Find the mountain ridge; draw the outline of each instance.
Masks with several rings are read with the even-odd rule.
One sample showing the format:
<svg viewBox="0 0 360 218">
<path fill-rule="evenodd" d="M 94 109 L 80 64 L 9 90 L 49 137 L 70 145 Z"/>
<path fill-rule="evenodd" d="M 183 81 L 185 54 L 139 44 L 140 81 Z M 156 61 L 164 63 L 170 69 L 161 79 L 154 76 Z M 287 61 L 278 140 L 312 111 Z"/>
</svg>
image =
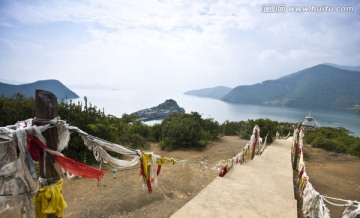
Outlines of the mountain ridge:
<svg viewBox="0 0 360 218">
<path fill-rule="evenodd" d="M 41 80 L 31 83 L 22 84 L 16 85 L 9 84 L 0 82 L 0 95 L 4 96 L 9 98 L 18 93 L 20 93 L 26 96 L 27 97 L 35 97 L 35 90 L 40 89 L 44 90 L 49 91 L 56 95 L 58 100 L 62 100 L 79 98 L 79 96 L 74 92 L 68 88 L 63 84 L 59 81 L 54 79 L 50 79 L 48 80 Z"/>
<path fill-rule="evenodd" d="M 248 87 L 240 86 L 236 87 L 220 99 L 226 102 L 237 103 L 249 103 L 262 104 L 281 105 L 294 107 L 317 108 L 345 109 L 360 104 L 360 72 L 344 70 L 327 65 L 322 64 L 302 70 L 275 80 L 269 80 Z"/>
<path fill-rule="evenodd" d="M 200 89 L 196 90 L 192 90 L 185 92 L 184 93 L 184 94 L 189 95 L 193 95 L 201 97 L 205 97 L 210 98 L 219 99 L 233 89 L 225 86 L 216 86 L 216 87 Z"/>
<path fill-rule="evenodd" d="M 254 104 L 279 105 L 300 108 L 307 108 L 311 109 L 322 108 L 340 110 L 355 108 L 359 107 L 360 103 L 360 71 L 345 70 L 348 69 L 357 69 L 357 67 L 342 66 L 343 69 L 326 64 L 321 64 L 301 70 L 274 80 L 268 80 L 252 85 L 241 85 L 234 88 L 219 99 L 220 100 L 231 103 Z"/>
<path fill-rule="evenodd" d="M 351 66 L 339 65 L 331 63 L 324 63 L 324 65 L 328 65 L 333 67 L 345 70 L 354 71 L 360 71 L 360 66 Z"/>
</svg>

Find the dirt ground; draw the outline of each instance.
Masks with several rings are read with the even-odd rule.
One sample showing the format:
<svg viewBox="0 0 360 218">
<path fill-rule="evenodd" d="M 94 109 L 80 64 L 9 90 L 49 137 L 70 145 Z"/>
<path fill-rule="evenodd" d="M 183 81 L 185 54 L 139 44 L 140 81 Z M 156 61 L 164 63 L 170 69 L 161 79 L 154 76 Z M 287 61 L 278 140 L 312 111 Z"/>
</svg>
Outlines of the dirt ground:
<svg viewBox="0 0 360 218">
<path fill-rule="evenodd" d="M 142 187 L 139 174 L 140 169 L 118 172 L 114 180 L 111 172 L 112 168 L 104 166 L 106 173 L 98 188 L 96 180 L 84 179 L 65 179 L 63 187 L 63 194 L 68 206 L 63 216 L 64 217 L 169 217 L 190 200 L 214 179 L 219 175 L 217 171 L 207 169 L 198 162 L 206 160 L 212 163 L 207 165 L 210 169 L 219 161 L 236 155 L 246 144 L 248 140 L 242 140 L 235 136 L 225 136 L 216 141 L 210 143 L 204 151 L 160 151 L 155 144 L 150 148 L 154 153 L 179 159 L 191 160 L 198 163 L 177 164 L 173 166 L 169 164 L 163 165 L 158 181 L 157 187 L 153 187 L 153 193 L 148 195 L 147 188 Z M 321 194 L 344 199 L 360 200 L 360 159 L 344 155 L 327 152 L 321 149 L 313 148 L 309 145 L 305 145 L 305 158 L 308 174 L 313 185 Z M 340 217 L 345 208 L 328 206 L 332 217 Z M 15 211 L 0 214 L 0 217 L 14 217 Z"/>
<path fill-rule="evenodd" d="M 356 158 L 348 155 L 340 154 L 329 152 L 319 148 L 314 148 L 310 145 L 306 144 L 304 146 L 304 155 L 307 174 L 309 175 L 310 181 L 316 190 L 321 194 L 332 197 L 349 200 L 360 200 L 360 158 Z M 331 217 L 340 217 L 345 209 L 345 207 L 338 207 L 326 204 L 330 211 Z M 334 202 L 337 203 L 342 204 L 345 202 Z"/>
<path fill-rule="evenodd" d="M 199 164 L 202 161 L 207 160 L 212 163 L 207 165 L 210 169 L 220 160 L 234 156 L 244 147 L 247 142 L 236 137 L 222 137 L 218 141 L 210 143 L 204 151 L 176 151 L 168 152 L 159 150 L 154 144 L 151 148 L 154 153 L 166 156 L 180 159 L 191 160 L 199 163 L 178 164 L 173 165 L 169 164 L 163 165 L 161 172 L 158 178 L 158 186 L 153 188 L 153 193 L 148 194 L 147 188 L 143 188 L 141 183 L 138 169 L 129 171 L 119 172 L 116 175 L 116 179 L 113 179 L 110 167 L 101 181 L 100 187 L 97 187 L 97 181 L 85 179 L 66 180 L 63 186 L 63 194 L 68 204 L 68 208 L 65 210 L 64 217 L 169 217 L 191 199 L 214 179 L 218 176 L 217 171 L 207 169 Z"/>
</svg>

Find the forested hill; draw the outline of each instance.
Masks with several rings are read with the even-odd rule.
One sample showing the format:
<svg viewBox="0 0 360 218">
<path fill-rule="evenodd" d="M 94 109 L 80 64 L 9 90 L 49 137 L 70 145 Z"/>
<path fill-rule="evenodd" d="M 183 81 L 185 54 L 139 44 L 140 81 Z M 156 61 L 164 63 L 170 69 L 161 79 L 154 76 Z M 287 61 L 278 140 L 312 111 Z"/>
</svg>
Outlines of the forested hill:
<svg viewBox="0 0 360 218">
<path fill-rule="evenodd" d="M 173 99 L 169 99 L 155 107 L 140 110 L 131 114 L 132 115 L 133 115 L 139 120 L 143 121 L 160 120 L 164 119 L 168 116 L 172 114 L 177 113 L 181 114 L 185 113 L 185 109 L 178 106 L 177 102 Z"/>
<path fill-rule="evenodd" d="M 193 90 L 185 92 L 184 94 L 188 95 L 192 95 L 200 97 L 204 97 L 217 99 L 221 99 L 221 98 L 232 90 L 233 89 L 228 87 L 222 86 L 217 86 L 217 87 L 201 89 L 197 90 Z"/>
<path fill-rule="evenodd" d="M 3 83 L 0 82 L 0 95 L 7 97 L 11 97 L 16 94 L 20 93 L 28 97 L 34 97 L 35 95 L 35 90 L 38 89 L 49 91 L 53 93 L 57 96 L 58 101 L 69 99 L 79 98 L 79 96 L 60 82 L 61 81 L 55 80 L 43 80 L 41 81 L 37 81 L 37 82 L 19 85 L 14 85 Z"/>
<path fill-rule="evenodd" d="M 268 80 L 258 84 L 236 87 L 220 99 L 224 101 L 235 103 L 262 104 L 282 105 L 305 108 L 348 109 L 360 106 L 360 72 L 341 69 L 328 65 L 322 64 L 282 77 L 276 80 Z"/>
</svg>

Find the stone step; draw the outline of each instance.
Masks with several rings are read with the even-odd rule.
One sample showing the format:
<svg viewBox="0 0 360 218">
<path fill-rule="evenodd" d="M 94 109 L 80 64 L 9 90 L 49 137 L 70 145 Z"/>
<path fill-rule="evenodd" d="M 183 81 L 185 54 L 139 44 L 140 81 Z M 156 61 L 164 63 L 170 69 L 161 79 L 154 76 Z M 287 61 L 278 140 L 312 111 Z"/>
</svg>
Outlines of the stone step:
<svg viewBox="0 0 360 218">
<path fill-rule="evenodd" d="M 294 197 L 292 178 L 291 158 L 290 153 L 291 139 L 286 140 L 276 140 L 272 145 L 267 148 L 261 156 L 255 156 L 254 160 L 249 160 L 241 165 L 236 165 L 223 177 L 218 177 L 213 181 L 196 196 L 179 210 L 171 216 L 175 218 L 180 217 L 297 217 L 297 203 Z"/>
</svg>

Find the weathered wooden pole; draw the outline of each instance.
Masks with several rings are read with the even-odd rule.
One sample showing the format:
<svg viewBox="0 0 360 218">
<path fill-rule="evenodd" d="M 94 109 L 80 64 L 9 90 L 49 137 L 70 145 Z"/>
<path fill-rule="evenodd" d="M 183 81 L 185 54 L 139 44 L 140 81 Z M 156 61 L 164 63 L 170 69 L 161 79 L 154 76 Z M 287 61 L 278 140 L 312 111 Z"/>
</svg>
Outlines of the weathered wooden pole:
<svg viewBox="0 0 360 218">
<path fill-rule="evenodd" d="M 35 104 L 35 115 L 37 119 L 34 121 L 39 125 L 46 124 L 49 120 L 53 119 L 58 116 L 58 108 L 57 97 L 52 93 L 48 91 L 40 90 L 36 90 L 35 97 L 36 95 Z M 54 179 L 54 182 L 59 179 L 59 175 L 53 166 L 54 160 L 50 154 L 44 154 L 44 158 L 40 162 L 40 174 L 41 178 L 48 179 Z M 58 136 L 56 128 L 51 128 L 43 132 L 43 136 L 44 136 L 47 142 L 48 147 L 53 150 L 57 150 Z M 57 217 L 53 214 L 49 214 L 48 217 Z"/>
<path fill-rule="evenodd" d="M 294 151 L 293 162 L 293 166 L 292 166 L 294 171 L 295 171 L 299 170 L 297 168 L 298 158 L 299 152 L 298 154 L 299 140 L 299 130 L 300 132 L 299 128 L 301 127 L 300 123 L 297 128 L 294 132 Z"/>
<path fill-rule="evenodd" d="M 253 143 L 252 151 L 251 160 L 254 158 L 255 154 L 255 149 L 258 144 L 258 133 L 259 135 L 258 130 L 259 129 L 255 128 L 255 134 L 254 132 L 255 140 Z"/>
<path fill-rule="evenodd" d="M 293 164 L 293 170 L 296 171 L 297 171 L 297 165 L 298 159 L 297 161 L 298 157 L 298 144 L 296 141 L 294 148 Z"/>
</svg>

